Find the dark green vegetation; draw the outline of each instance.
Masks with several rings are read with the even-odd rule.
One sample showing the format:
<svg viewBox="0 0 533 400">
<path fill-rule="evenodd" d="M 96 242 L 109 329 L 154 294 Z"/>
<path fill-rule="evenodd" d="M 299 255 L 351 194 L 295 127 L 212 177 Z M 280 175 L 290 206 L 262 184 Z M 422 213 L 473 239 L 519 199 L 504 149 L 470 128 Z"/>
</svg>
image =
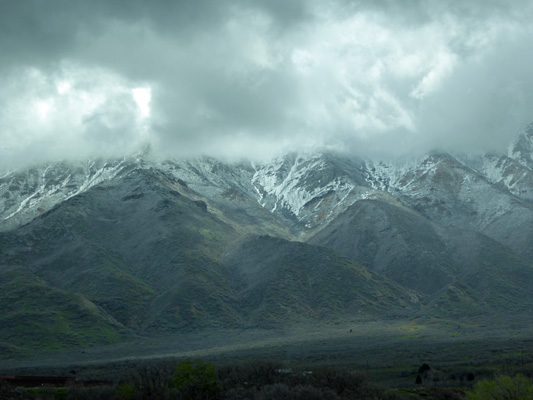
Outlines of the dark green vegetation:
<svg viewBox="0 0 533 400">
<path fill-rule="evenodd" d="M 487 339 L 484 335 L 520 335 L 521 341 L 533 336 L 527 329 L 533 310 L 533 269 L 524 252 L 517 252 L 484 234 L 459 227 L 439 225 L 427 218 L 434 205 L 420 213 L 385 194 L 355 202 L 320 229 L 309 230 L 306 241 L 296 241 L 296 225 L 287 224 L 287 218 L 270 212 L 253 201 L 237 185 L 210 199 L 191 189 L 184 181 L 153 167 L 132 168 L 65 201 L 25 225 L 0 233 L 0 359 L 7 369 L 10 362 L 27 356 L 43 363 L 98 360 L 106 362 L 122 358 L 188 356 L 191 351 L 218 354 L 259 350 L 295 352 L 301 362 L 340 364 L 358 359 L 376 362 L 379 353 L 395 367 L 419 364 L 413 358 L 412 348 L 442 346 L 436 354 L 449 354 L 448 346 Z M 480 355 L 474 347 L 470 357 Z"/>
<path fill-rule="evenodd" d="M 3 311 L 0 317 L 1 330 L 4 337 L 4 342 L 1 351 L 3 357 L 15 354 L 31 355 L 30 348 L 26 348 L 25 343 L 39 343 L 47 350 L 57 350 L 67 347 L 76 346 L 83 347 L 93 344 L 113 343 L 125 338 L 117 328 L 117 324 L 105 316 L 95 305 L 88 301 L 84 297 L 51 287 L 26 268 L 13 268 L 3 270 L 3 280 L 0 284 L 2 295 L 0 299 L 0 307 Z"/>
<path fill-rule="evenodd" d="M 0 331 L 0 342 L 5 350 L 3 357 L 64 348 L 116 342 L 132 335 L 155 336 L 217 328 L 258 327 L 275 328 L 286 324 L 368 318 L 378 312 L 382 315 L 401 315 L 418 306 L 416 295 L 387 279 L 325 248 L 254 233 L 249 231 L 222 214 L 177 180 L 156 170 L 134 170 L 115 183 L 105 184 L 72 198 L 19 229 L 0 234 L 0 268 L 3 290 L 0 299 L 3 309 L 13 312 L 1 315 L 4 322 Z M 46 332 L 57 333 L 53 339 Z"/>
<path fill-rule="evenodd" d="M 421 294 L 423 313 L 446 318 L 454 318 L 482 313 L 493 313 L 527 311 L 532 309 L 533 268 L 529 262 L 512 251 L 507 247 L 482 234 L 453 227 L 439 227 L 422 216 L 396 202 L 380 200 L 364 200 L 356 203 L 310 239 L 309 243 L 322 244 L 404 286 Z"/>
<path fill-rule="evenodd" d="M 194 360 L 185 360 L 178 362 L 174 368 L 174 372 L 172 376 L 172 385 L 178 392 L 183 397 L 192 399 L 197 398 L 207 399 L 217 397 L 220 391 L 216 370 L 213 364 L 205 362 L 199 358 Z"/>
<path fill-rule="evenodd" d="M 504 400 L 527 400 L 533 398 L 533 383 L 523 375 L 518 375 L 512 378 L 508 376 L 499 376 L 494 380 L 484 380 L 478 383 L 474 389 L 469 393 L 467 395 L 467 399 L 472 400 L 499 399 Z"/>
<path fill-rule="evenodd" d="M 311 243 L 322 244 L 351 259 L 355 260 L 382 273 L 402 285 L 425 294 L 433 294 L 454 280 L 454 264 L 445 245 L 432 224 L 427 219 L 398 203 L 380 200 L 363 200 L 354 204 L 310 240 Z"/>
</svg>

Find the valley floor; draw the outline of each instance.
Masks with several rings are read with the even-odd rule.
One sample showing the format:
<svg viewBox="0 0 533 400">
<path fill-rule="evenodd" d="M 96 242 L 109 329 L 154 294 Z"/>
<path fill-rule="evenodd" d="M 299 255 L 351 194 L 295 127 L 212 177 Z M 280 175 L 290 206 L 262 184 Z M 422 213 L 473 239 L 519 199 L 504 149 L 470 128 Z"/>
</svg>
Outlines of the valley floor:
<svg viewBox="0 0 533 400">
<path fill-rule="evenodd" d="M 152 340 L 139 339 L 120 345 L 82 349 L 24 359 L 0 359 L 0 375 L 58 375 L 78 370 L 78 377 L 86 375 L 97 379 L 99 373 L 111 379 L 125 368 L 142 362 L 169 361 L 190 358 L 202 358 L 220 365 L 255 360 L 275 360 L 289 366 L 346 366 L 364 373 L 374 382 L 390 387 L 413 387 L 421 365 L 428 364 L 433 372 L 425 383 L 438 386 L 459 387 L 471 385 L 480 379 L 500 374 L 512 375 L 521 372 L 533 370 L 533 328 L 522 315 L 509 315 L 504 318 L 488 320 L 482 317 L 459 321 L 452 321 L 422 318 L 418 319 L 345 323 L 322 326 L 302 326 L 273 330 L 217 330 Z"/>
</svg>

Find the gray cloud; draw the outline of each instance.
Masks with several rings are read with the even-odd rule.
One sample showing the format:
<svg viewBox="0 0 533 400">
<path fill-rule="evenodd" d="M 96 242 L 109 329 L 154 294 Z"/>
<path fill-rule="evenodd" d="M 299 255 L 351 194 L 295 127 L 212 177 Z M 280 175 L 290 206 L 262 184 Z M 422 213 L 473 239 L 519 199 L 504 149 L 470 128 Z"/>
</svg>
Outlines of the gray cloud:
<svg viewBox="0 0 533 400">
<path fill-rule="evenodd" d="M 52 3 L 13 0 L 0 3 L 0 83 L 4 89 L 0 96 L 0 159 L 11 166 L 37 156 L 43 159 L 103 153 L 109 155 L 124 153 L 149 141 L 162 152 L 181 155 L 207 153 L 226 156 L 265 156 L 281 151 L 300 148 L 342 148 L 363 155 L 393 155 L 439 149 L 456 150 L 503 148 L 519 128 L 533 119 L 533 78 L 529 72 L 533 31 L 526 18 L 533 9 L 533 1 L 403 1 L 254 1 L 234 0 L 182 2 L 170 1 L 87 2 L 59 0 Z M 142 118 L 131 90 L 138 87 L 151 88 L 150 117 Z"/>
</svg>

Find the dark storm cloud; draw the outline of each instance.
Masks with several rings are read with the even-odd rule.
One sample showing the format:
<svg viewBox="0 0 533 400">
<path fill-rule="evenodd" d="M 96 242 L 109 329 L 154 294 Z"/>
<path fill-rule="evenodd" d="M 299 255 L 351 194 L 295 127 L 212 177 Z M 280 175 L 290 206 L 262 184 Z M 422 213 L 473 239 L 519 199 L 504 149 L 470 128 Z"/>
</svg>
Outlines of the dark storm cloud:
<svg viewBox="0 0 533 400">
<path fill-rule="evenodd" d="M 97 153 L 116 154 L 131 150 L 149 141 L 158 149 L 171 154 L 194 154 L 207 153 L 231 156 L 263 156 L 287 149 L 323 147 L 351 149 L 363 154 L 380 155 L 440 149 L 502 148 L 520 127 L 533 119 L 533 79 L 530 75 L 532 31 L 526 18 L 533 10 L 531 1 L 388 1 L 261 1 L 257 0 L 179 1 L 16 1 L 0 2 L 0 83 L 4 89 L 0 96 L 0 159 L 12 162 L 37 155 L 50 158 Z M 151 93 L 149 115 L 143 115 L 132 93 L 138 87 Z"/>
</svg>

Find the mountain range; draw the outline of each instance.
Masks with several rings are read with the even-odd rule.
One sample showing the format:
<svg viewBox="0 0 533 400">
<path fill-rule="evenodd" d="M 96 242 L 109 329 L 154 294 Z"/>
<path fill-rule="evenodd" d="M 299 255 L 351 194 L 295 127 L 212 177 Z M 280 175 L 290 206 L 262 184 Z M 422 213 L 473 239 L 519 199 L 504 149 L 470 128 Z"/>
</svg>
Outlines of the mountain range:
<svg viewBox="0 0 533 400">
<path fill-rule="evenodd" d="M 290 153 L 267 162 L 226 162 L 207 157 L 163 161 L 148 151 L 115 160 L 65 161 L 0 173 L 0 308 L 0 351 L 7 356 L 27 355 L 38 350 L 50 351 L 71 347 L 122 342 L 136 336 L 154 337 L 221 328 L 273 328 L 297 324 L 324 324 L 373 319 L 429 317 L 454 318 L 476 315 L 518 314 L 530 319 L 533 297 L 533 123 L 520 132 L 505 154 L 453 154 L 438 152 L 411 159 L 379 161 L 335 153 Z"/>
</svg>

